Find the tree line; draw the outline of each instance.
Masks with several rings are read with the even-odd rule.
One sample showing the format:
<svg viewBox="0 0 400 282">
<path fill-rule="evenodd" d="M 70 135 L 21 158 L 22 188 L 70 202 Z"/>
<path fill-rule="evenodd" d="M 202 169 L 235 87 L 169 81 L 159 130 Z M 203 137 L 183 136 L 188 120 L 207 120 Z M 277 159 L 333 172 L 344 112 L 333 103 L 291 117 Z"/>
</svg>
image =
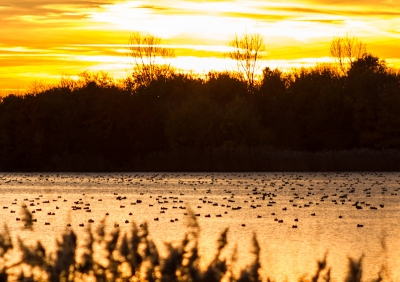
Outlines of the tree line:
<svg viewBox="0 0 400 282">
<path fill-rule="evenodd" d="M 286 72 L 266 67 L 257 83 L 251 73 L 246 74 L 247 79 L 235 72 L 211 72 L 204 77 L 176 72 L 167 64 L 164 68 L 152 62 L 150 67 L 139 69 L 147 64 L 138 63 L 133 75 L 118 84 L 104 73 L 96 74 L 83 73 L 80 80 L 63 79 L 56 85 L 32 90 L 24 96 L 9 95 L 0 100 L 0 169 L 5 170 L 113 170 L 141 169 L 142 160 L 160 153 L 172 155 L 177 152 L 200 152 L 204 154 L 216 150 L 235 151 L 247 149 L 261 149 L 271 151 L 284 150 L 310 152 L 320 152 L 359 149 L 381 150 L 386 149 L 400 149 L 400 73 L 388 67 L 384 61 L 369 53 L 365 53 L 340 68 L 330 65 L 318 65 L 312 68 L 301 68 Z"/>
</svg>

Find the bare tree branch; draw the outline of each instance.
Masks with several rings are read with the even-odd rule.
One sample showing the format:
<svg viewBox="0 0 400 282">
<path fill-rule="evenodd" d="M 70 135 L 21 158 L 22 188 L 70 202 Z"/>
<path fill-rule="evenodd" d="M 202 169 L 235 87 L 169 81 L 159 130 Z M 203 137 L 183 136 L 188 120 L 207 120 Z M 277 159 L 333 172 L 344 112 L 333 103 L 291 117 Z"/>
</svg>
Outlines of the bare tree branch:
<svg viewBox="0 0 400 282">
<path fill-rule="evenodd" d="M 129 51 L 128 55 L 134 59 L 134 64 L 133 77 L 139 85 L 146 85 L 157 78 L 159 76 L 164 76 L 169 75 L 172 71 L 172 67 L 170 63 L 159 63 L 159 60 L 169 59 L 175 57 L 175 54 L 173 50 L 169 48 L 161 47 L 161 38 L 159 38 L 147 33 L 142 33 L 136 32 L 131 35 L 129 42 Z"/>
<path fill-rule="evenodd" d="M 330 49 L 330 55 L 335 59 L 339 66 L 339 67 L 343 74 L 345 74 L 353 61 L 360 59 L 366 52 L 366 45 L 364 44 L 357 38 L 346 33 L 346 36 L 342 37 L 334 37 L 331 42 Z"/>
<path fill-rule="evenodd" d="M 264 58 L 262 52 L 265 51 L 265 46 L 263 41 L 263 37 L 259 34 L 250 34 L 246 33 L 241 36 L 235 35 L 233 39 L 228 43 L 229 46 L 235 48 L 227 54 L 229 58 L 236 61 L 237 70 L 241 77 L 247 81 L 248 88 L 251 90 L 253 89 L 255 81 L 255 75 L 258 69 L 258 61 Z"/>
</svg>

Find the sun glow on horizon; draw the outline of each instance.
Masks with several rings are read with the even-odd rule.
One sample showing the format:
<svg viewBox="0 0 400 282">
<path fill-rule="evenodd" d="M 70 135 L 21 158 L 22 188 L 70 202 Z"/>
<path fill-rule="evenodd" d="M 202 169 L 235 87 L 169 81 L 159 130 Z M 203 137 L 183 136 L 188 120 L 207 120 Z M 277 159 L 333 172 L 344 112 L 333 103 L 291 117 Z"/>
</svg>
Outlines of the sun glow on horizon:
<svg viewBox="0 0 400 282">
<path fill-rule="evenodd" d="M 267 60 L 261 62 L 260 68 L 268 67 L 289 70 L 295 67 L 308 67 L 320 63 L 330 62 L 329 45 L 333 36 L 342 36 L 349 32 L 367 44 L 367 51 L 383 59 L 387 59 L 387 63 L 395 67 L 400 66 L 400 56 L 397 46 L 400 40 L 400 5 L 393 2 L 377 3 L 371 0 L 362 2 L 351 0 L 341 5 L 333 5 L 331 1 L 322 0 L 263 1 L 259 0 L 245 1 L 227 1 L 167 0 L 133 1 L 111 0 L 106 3 L 90 0 L 73 4 L 58 3 L 53 0 L 18 2 L 7 0 L 0 7 L 0 28 L 2 35 L 0 46 L 0 89 L 18 89 L 25 88 L 35 80 L 52 81 L 65 75 L 73 76 L 86 70 L 95 72 L 105 71 L 116 78 L 122 78 L 129 75 L 133 63 L 127 54 L 129 38 L 133 31 L 147 32 L 163 39 L 163 46 L 175 49 L 177 57 L 170 62 L 179 70 L 206 73 L 212 70 L 216 71 L 233 70 L 234 63 L 228 60 L 224 55 L 228 50 L 228 42 L 234 34 L 249 33 L 258 33 L 263 36 L 266 47 Z"/>
</svg>

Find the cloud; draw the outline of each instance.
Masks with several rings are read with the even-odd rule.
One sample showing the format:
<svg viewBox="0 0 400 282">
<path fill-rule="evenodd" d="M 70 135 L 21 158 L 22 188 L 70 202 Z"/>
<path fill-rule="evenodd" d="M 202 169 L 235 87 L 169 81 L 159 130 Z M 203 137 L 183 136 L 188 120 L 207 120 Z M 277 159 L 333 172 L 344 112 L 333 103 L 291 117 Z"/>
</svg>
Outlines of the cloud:
<svg viewBox="0 0 400 282">
<path fill-rule="evenodd" d="M 248 12 L 247 13 L 243 12 L 224 12 L 219 15 L 226 17 L 235 18 L 244 18 L 259 21 L 277 21 L 284 20 L 288 17 L 287 15 L 272 13 L 271 12 L 267 13 L 260 13 L 256 12 L 252 13 Z"/>
<path fill-rule="evenodd" d="M 10 1 L 10 3 L 5 5 L 14 9 L 21 9 L 33 11 L 36 9 L 39 9 L 44 6 L 51 5 L 58 5 L 62 6 L 66 5 L 71 6 L 87 8 L 94 8 L 99 7 L 103 5 L 109 4 L 113 4 L 113 1 L 106 1 L 76 0 L 66 1 L 44 0 L 34 1 L 30 0 L 20 1 L 16 0 L 18 1 Z"/>
<path fill-rule="evenodd" d="M 316 5 L 317 8 L 308 7 L 304 5 L 282 6 L 269 6 L 261 8 L 265 11 L 269 13 L 276 14 L 292 18 L 298 18 L 306 16 L 313 16 L 317 15 L 324 16 L 334 16 L 355 17 L 359 16 L 376 17 L 382 16 L 383 17 L 398 17 L 400 14 L 400 7 L 396 7 L 399 9 L 390 9 L 388 8 L 384 9 L 370 6 L 366 5 L 358 5 L 350 6 L 352 5 L 337 6 L 321 5 L 321 2 L 320 5 Z"/>
<path fill-rule="evenodd" d="M 78 0 L 66 1 L 44 0 L 34 1 L 30 0 L 22 1 L 10 1 L 10 3 L 2 4 L 0 11 L 0 15 L 1 17 L 0 22 L 18 25 L 28 21 L 31 24 L 45 24 L 50 22 L 54 22 L 57 20 L 59 24 L 67 24 L 68 22 L 73 26 L 77 18 L 86 18 L 90 12 L 97 9 L 101 9 L 105 5 L 113 3 L 109 1 L 88 1 Z"/>
<path fill-rule="evenodd" d="M 389 7 L 398 9 L 399 7 L 398 1 L 384 0 L 377 1 L 375 0 L 365 0 L 361 1 L 357 0 L 299 0 L 295 1 L 298 3 L 302 3 L 310 5 L 333 6 L 341 6 L 362 7 L 389 8 Z"/>
</svg>

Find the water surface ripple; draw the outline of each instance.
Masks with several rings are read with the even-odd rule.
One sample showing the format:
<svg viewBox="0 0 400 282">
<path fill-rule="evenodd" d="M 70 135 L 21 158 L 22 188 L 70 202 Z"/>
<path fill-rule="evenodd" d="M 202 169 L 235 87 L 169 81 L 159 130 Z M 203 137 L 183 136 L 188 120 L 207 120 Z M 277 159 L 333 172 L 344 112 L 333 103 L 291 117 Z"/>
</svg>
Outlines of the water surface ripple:
<svg viewBox="0 0 400 282">
<path fill-rule="evenodd" d="M 296 281 L 303 275 L 310 276 L 316 271 L 316 262 L 328 252 L 328 264 L 332 269 L 331 273 L 332 281 L 343 281 L 348 263 L 348 257 L 357 258 L 364 254 L 364 281 L 376 278 L 383 265 L 392 281 L 400 281 L 400 220 L 399 190 L 400 173 L 181 173 L 114 173 L 110 174 L 88 173 L 4 173 L 0 175 L 1 204 L 1 217 L 7 224 L 14 238 L 18 236 L 26 240 L 41 240 L 47 247 L 55 246 L 55 239 L 67 228 L 73 228 L 79 235 L 85 231 L 80 225 L 88 225 L 89 219 L 95 225 L 105 218 L 110 229 L 117 223 L 126 232 L 133 223 L 148 222 L 150 234 L 162 255 L 166 253 L 162 242 L 179 242 L 184 236 L 188 210 L 189 206 L 196 215 L 201 228 L 200 253 L 203 263 L 207 264 L 215 253 L 219 233 L 229 226 L 227 257 L 231 255 L 233 248 L 237 245 L 240 268 L 251 262 L 253 258 L 250 251 L 252 234 L 256 233 L 261 249 L 261 261 L 264 277 L 268 276 L 276 281 Z M 21 216 L 21 207 L 24 203 L 37 219 L 32 232 L 22 230 L 22 223 L 16 219 Z"/>
</svg>

